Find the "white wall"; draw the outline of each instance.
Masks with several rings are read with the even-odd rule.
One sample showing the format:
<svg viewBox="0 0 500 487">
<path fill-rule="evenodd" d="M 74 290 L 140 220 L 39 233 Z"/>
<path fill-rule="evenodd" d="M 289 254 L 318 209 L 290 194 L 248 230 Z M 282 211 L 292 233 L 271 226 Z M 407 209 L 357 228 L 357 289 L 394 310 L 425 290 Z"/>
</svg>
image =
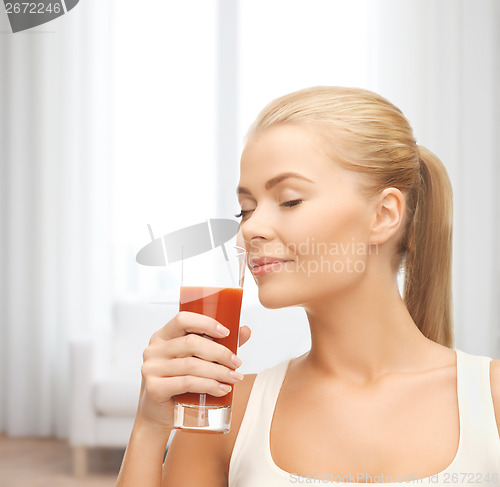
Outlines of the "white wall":
<svg viewBox="0 0 500 487">
<path fill-rule="evenodd" d="M 374 34 L 376 57 L 372 63 L 373 88 L 399 106 L 413 124 L 418 143 L 428 147 L 440 157 L 449 172 L 454 191 L 454 250 L 453 263 L 454 285 L 454 307 L 457 347 L 471 353 L 500 357 L 500 323 L 498 306 L 500 293 L 500 260 L 498 256 L 500 219 L 499 204 L 496 194 L 500 183 L 499 163 L 500 97 L 500 41 L 500 3 L 494 0 L 427 0 L 411 1 L 383 0 L 378 2 Z"/>
</svg>

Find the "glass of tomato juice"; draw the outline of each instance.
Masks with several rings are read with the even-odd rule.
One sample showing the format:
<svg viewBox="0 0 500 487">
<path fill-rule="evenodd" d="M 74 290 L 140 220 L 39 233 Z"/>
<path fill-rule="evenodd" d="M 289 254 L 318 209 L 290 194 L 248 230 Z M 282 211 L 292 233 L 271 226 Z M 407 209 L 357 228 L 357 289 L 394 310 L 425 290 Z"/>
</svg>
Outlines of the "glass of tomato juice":
<svg viewBox="0 0 500 487">
<path fill-rule="evenodd" d="M 179 311 L 188 311 L 212 317 L 230 330 L 230 334 L 223 338 L 205 337 L 224 345 L 236 354 L 238 342 L 240 315 L 243 291 L 244 273 L 246 266 L 247 251 L 238 245 L 224 245 L 197 256 L 182 260 L 182 270 Z M 189 431 L 216 433 L 228 433 L 230 427 L 233 390 L 220 398 L 209 394 L 187 393 L 175 396 L 174 428 Z"/>
</svg>

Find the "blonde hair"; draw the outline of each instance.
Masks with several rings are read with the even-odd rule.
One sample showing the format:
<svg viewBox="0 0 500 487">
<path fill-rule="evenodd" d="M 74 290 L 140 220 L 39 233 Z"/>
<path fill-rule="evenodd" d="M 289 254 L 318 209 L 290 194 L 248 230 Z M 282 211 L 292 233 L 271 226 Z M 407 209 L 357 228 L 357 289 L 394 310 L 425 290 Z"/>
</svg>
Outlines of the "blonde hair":
<svg viewBox="0 0 500 487">
<path fill-rule="evenodd" d="M 365 183 L 360 188 L 366 197 L 374 197 L 387 187 L 396 187 L 405 195 L 406 211 L 401 238 L 392 261 L 394 271 L 404 268 L 404 282 L 403 299 L 412 318 L 422 333 L 431 340 L 450 348 L 454 347 L 452 308 L 452 188 L 445 166 L 432 152 L 416 143 L 411 126 L 401 111 L 382 96 L 364 89 L 339 87 L 318 86 L 304 89 L 279 97 L 268 104 L 260 113 L 246 135 L 247 140 L 257 136 L 261 131 L 278 124 L 304 124 L 313 127 L 327 142 L 325 149 L 333 161 L 345 168 L 363 174 Z"/>
</svg>

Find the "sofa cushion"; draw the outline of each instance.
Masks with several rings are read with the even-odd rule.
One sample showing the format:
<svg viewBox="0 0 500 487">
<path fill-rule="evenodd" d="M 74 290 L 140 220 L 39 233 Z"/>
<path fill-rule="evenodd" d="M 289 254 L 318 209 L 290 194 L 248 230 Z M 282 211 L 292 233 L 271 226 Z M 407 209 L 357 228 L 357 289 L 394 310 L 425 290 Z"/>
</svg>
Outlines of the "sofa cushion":
<svg viewBox="0 0 500 487">
<path fill-rule="evenodd" d="M 109 375 L 128 378 L 133 377 L 139 372 L 142 362 L 142 353 L 147 346 L 152 334 L 164 326 L 178 311 L 178 304 L 172 305 L 152 304 L 141 301 L 124 300 L 115 303 L 114 309 L 113 330 L 111 342 Z"/>
<path fill-rule="evenodd" d="M 97 414 L 105 416 L 123 416 L 134 417 L 136 413 L 140 389 L 140 379 L 125 378 L 121 379 L 114 378 L 112 379 L 105 379 L 94 383 L 93 388 L 93 405 Z"/>
</svg>

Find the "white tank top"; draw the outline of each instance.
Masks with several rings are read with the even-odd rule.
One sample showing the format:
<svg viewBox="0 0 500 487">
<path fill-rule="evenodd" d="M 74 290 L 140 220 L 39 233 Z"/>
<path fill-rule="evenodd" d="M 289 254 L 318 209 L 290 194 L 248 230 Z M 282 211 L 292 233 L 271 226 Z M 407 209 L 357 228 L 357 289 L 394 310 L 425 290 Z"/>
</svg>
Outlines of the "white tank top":
<svg viewBox="0 0 500 487">
<path fill-rule="evenodd" d="M 471 355 L 456 349 L 457 359 L 457 382 L 460 434 L 458 451 L 451 464 L 444 470 L 436 475 L 417 478 L 412 481 L 401 479 L 391 482 L 373 481 L 385 486 L 392 486 L 404 484 L 427 484 L 431 487 L 478 486 L 487 487 L 500 485 L 500 439 L 496 423 L 490 384 L 490 357 Z M 355 479 L 336 479 L 326 473 L 315 479 L 311 477 L 304 477 L 284 471 L 275 464 L 271 456 L 270 447 L 270 428 L 276 403 L 288 366 L 289 360 L 258 373 L 253 385 L 244 416 L 235 443 L 229 465 L 229 487 L 288 487 L 292 484 L 328 484 L 367 487 L 374 484 L 366 483 L 356 483 Z"/>
</svg>

